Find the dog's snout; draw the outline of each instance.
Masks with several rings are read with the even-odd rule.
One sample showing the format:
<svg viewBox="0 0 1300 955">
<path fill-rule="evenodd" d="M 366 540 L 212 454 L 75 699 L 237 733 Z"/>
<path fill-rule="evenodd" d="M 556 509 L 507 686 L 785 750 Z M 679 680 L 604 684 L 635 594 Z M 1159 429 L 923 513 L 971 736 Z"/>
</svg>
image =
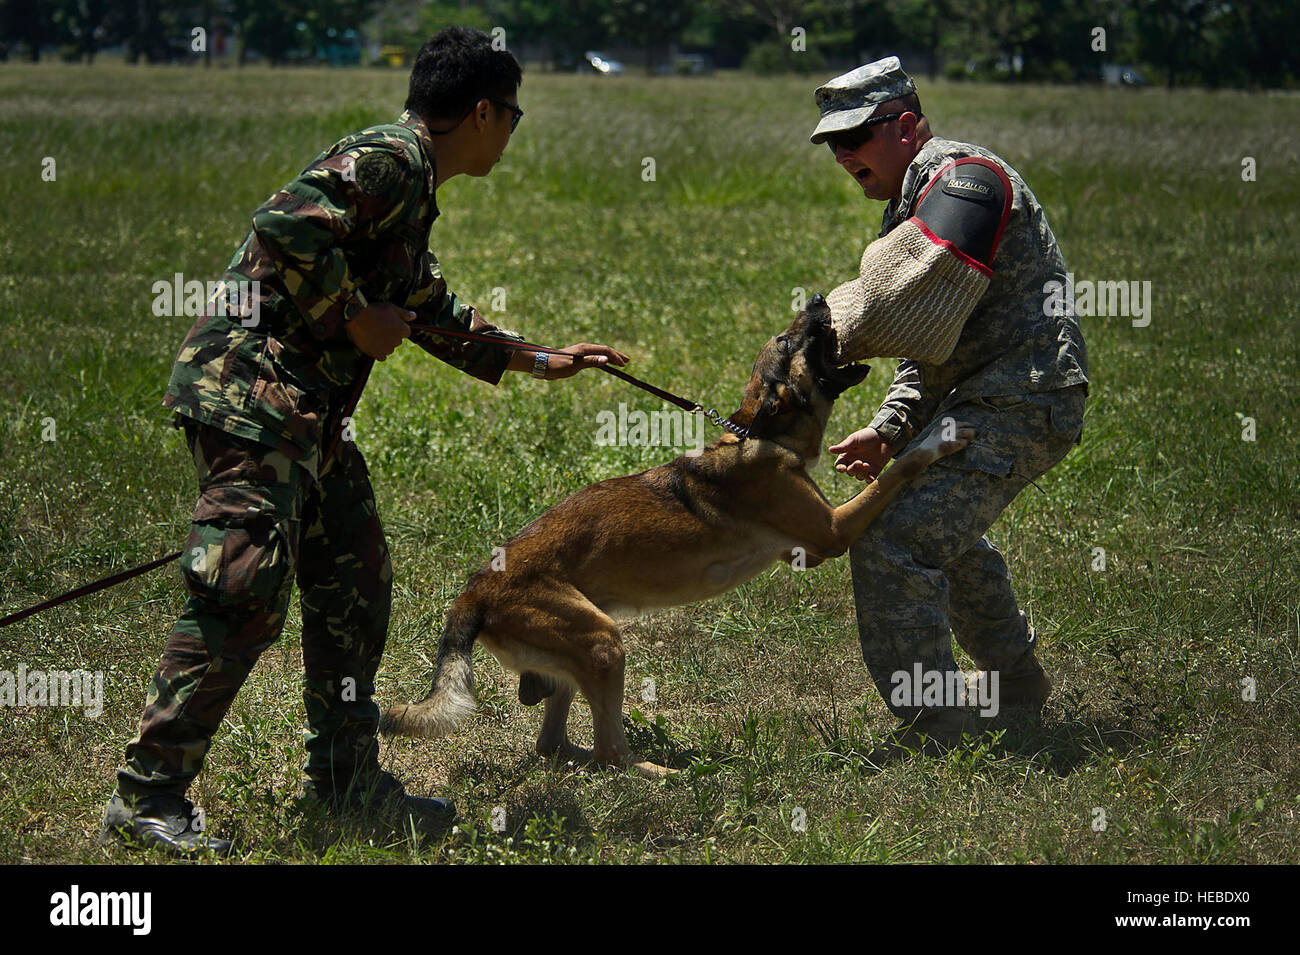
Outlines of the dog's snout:
<svg viewBox="0 0 1300 955">
<path fill-rule="evenodd" d="M 825 304 L 825 297 L 820 293 L 816 293 L 810 301 L 810 304 L 817 306 Z"/>
</svg>

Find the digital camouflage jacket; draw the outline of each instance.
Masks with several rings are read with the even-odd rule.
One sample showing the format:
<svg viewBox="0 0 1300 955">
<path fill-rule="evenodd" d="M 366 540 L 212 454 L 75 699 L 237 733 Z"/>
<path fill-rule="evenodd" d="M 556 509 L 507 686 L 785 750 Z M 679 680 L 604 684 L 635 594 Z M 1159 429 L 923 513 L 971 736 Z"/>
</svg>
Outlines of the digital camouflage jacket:
<svg viewBox="0 0 1300 955">
<path fill-rule="evenodd" d="M 887 234 L 914 214 L 916 205 L 931 178 L 954 158 L 982 157 L 999 164 L 1013 187 L 1011 214 L 993 260 L 991 281 L 965 324 L 951 356 L 939 366 L 910 360 L 900 361 L 891 387 L 871 424 L 896 453 L 944 409 L 969 399 L 1047 392 L 1088 382 L 1086 350 L 1077 319 L 1071 314 L 1045 314 L 1045 283 L 1054 280 L 1066 284 L 1066 263 L 1041 206 L 1019 174 L 1001 158 L 979 146 L 934 137 L 925 143 L 910 164 L 902 184 L 901 198 L 885 206 L 880 237 Z"/>
</svg>

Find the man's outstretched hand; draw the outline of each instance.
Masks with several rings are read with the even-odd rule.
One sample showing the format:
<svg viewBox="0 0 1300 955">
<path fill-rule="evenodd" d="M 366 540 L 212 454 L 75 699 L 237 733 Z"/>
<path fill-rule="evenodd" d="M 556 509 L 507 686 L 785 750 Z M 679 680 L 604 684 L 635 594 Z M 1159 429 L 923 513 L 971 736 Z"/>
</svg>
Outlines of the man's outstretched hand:
<svg viewBox="0 0 1300 955">
<path fill-rule="evenodd" d="M 390 303 L 371 303 L 344 325 L 346 333 L 354 345 L 367 356 L 382 362 L 406 339 L 410 337 L 409 323 L 416 319 L 417 314 Z"/>
<path fill-rule="evenodd" d="M 582 370 L 608 364 L 620 367 L 628 363 L 628 356 L 608 346 L 588 343 L 580 343 L 561 350 L 559 354 L 549 354 L 546 375 L 546 380 L 552 380 L 571 377 Z"/>
<path fill-rule="evenodd" d="M 835 463 L 836 470 L 862 480 L 874 480 L 890 458 L 892 453 L 887 443 L 875 429 L 868 427 L 853 433 L 837 444 L 828 448 L 830 452 L 840 454 Z"/>
</svg>

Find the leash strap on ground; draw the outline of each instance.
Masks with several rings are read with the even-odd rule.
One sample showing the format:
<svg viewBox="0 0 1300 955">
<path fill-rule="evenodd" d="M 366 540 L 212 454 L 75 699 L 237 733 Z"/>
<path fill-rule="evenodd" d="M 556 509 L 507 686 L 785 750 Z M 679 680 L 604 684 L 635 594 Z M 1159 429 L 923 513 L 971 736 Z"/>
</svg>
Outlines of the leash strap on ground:
<svg viewBox="0 0 1300 955">
<path fill-rule="evenodd" d="M 183 552 L 179 551 L 140 566 L 117 573 L 80 587 L 40 604 L 0 619 L 0 627 L 15 623 L 28 617 L 76 598 L 100 591 L 150 571 L 178 559 Z"/>
</svg>

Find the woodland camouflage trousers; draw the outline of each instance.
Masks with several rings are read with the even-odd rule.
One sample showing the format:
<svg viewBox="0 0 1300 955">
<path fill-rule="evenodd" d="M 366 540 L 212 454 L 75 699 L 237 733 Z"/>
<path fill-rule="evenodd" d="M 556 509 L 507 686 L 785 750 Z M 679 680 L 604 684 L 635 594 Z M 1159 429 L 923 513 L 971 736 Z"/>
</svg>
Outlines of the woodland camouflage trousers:
<svg viewBox="0 0 1300 955">
<path fill-rule="evenodd" d="M 345 787 L 354 774 L 367 775 L 377 769 L 375 735 L 380 714 L 373 700 L 374 680 L 385 644 L 391 603 L 391 565 L 364 459 L 352 441 L 340 441 L 330 461 L 322 462 L 318 479 L 279 451 L 184 418 L 201 492 L 180 562 L 189 599 L 169 638 L 149 690 L 139 734 L 127 747 L 125 766 L 118 771 L 118 791 L 130 798 L 167 791 L 183 793 L 198 773 L 218 727 L 258 658 L 282 632 L 294 578 L 300 589 L 308 777 L 327 786 Z"/>
</svg>

